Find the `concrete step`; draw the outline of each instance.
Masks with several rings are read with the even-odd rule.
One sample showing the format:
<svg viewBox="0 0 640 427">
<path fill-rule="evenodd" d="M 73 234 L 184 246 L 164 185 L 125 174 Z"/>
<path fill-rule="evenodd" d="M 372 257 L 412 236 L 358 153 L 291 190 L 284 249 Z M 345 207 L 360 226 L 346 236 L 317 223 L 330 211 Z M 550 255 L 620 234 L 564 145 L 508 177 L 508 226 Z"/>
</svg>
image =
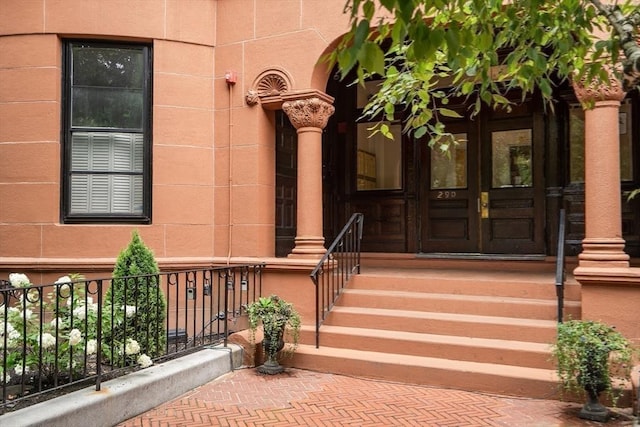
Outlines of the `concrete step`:
<svg viewBox="0 0 640 427">
<path fill-rule="evenodd" d="M 524 256 L 525 257 L 494 254 L 489 255 L 457 254 L 418 254 L 362 253 L 361 258 L 361 264 L 364 270 L 375 269 L 403 268 L 438 269 L 444 269 L 460 271 L 481 272 L 481 273 L 498 271 L 505 272 L 531 273 L 536 274 L 543 273 L 556 274 L 556 257 Z M 578 265 L 578 258 L 566 258 L 565 263 L 565 271 L 570 272 Z"/>
<path fill-rule="evenodd" d="M 534 398 L 559 398 L 559 385 L 551 355 L 551 346 L 556 337 L 557 301 L 553 265 L 546 262 L 499 263 L 432 261 L 410 260 L 400 268 L 375 264 L 363 268 L 362 274 L 353 276 L 320 328 L 320 348 L 315 349 L 315 327 L 304 327 L 301 334 L 301 345 L 291 362 L 295 367 L 396 381 Z M 564 316 L 577 319 L 581 317 L 580 286 L 570 276 L 566 282 Z"/>
<path fill-rule="evenodd" d="M 557 300 L 554 274 L 542 273 L 529 273 L 525 275 L 516 272 L 504 271 L 478 273 L 461 270 L 423 269 L 410 269 L 406 268 L 398 270 L 367 269 L 360 275 L 353 276 L 349 284 L 349 289 L 369 289 L 406 291 L 489 296 L 497 296 Z M 581 286 L 571 277 L 565 282 L 564 291 L 565 300 L 579 301 Z"/>
<path fill-rule="evenodd" d="M 389 290 L 367 289 L 354 289 L 348 288 L 344 290 L 336 305 L 366 308 L 378 308 L 403 310 L 463 314 L 508 317 L 550 320 L 556 318 L 557 304 L 554 300 L 509 297 L 413 292 Z M 580 303 L 573 301 L 565 301 L 565 315 L 574 318 L 580 318 Z"/>
<path fill-rule="evenodd" d="M 292 358 L 285 361 L 287 365 L 305 369 L 415 384 L 428 385 L 466 390 L 542 399 L 559 398 L 557 377 L 554 370 L 526 367 L 504 365 L 497 363 L 482 363 L 469 361 L 420 356 L 395 353 L 380 352 L 322 346 L 318 348 L 304 344 L 299 346 Z"/>
<path fill-rule="evenodd" d="M 322 326 L 319 345 L 326 347 L 345 349 L 355 349 L 377 353 L 398 354 L 474 362 L 547 369 L 555 369 L 551 360 L 551 349 L 549 344 L 447 335 L 428 334 L 402 331 L 394 331 L 366 328 L 355 328 L 339 326 Z M 301 334 L 302 342 L 308 344 L 314 344 L 315 328 L 303 328 Z"/>
<path fill-rule="evenodd" d="M 508 340 L 524 340 L 537 343 L 550 343 L 554 341 L 558 323 L 554 320 L 529 319 L 463 314 L 431 312 L 358 307 L 335 306 L 325 321 L 324 325 L 342 326 L 356 328 L 368 328 L 375 324 L 375 329 L 412 332 L 419 333 Z"/>
</svg>

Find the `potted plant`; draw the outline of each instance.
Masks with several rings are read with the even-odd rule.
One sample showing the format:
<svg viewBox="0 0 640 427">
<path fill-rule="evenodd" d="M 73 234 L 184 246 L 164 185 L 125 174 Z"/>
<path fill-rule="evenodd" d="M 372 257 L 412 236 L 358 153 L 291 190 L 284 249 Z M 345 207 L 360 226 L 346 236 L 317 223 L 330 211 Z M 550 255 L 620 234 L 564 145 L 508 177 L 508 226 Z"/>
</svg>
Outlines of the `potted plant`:
<svg viewBox="0 0 640 427">
<path fill-rule="evenodd" d="M 268 297 L 261 297 L 247 307 L 248 317 L 252 340 L 255 340 L 255 331 L 261 323 L 263 328 L 264 336 L 262 345 L 266 359 L 265 363 L 257 368 L 259 372 L 267 374 L 275 374 L 283 372 L 284 368 L 278 363 L 278 353 L 283 349 L 284 345 L 285 337 L 289 338 L 291 344 L 283 354 L 288 355 L 292 354 L 298 343 L 301 322 L 299 314 L 294 309 L 292 304 L 287 302 L 276 295 L 272 295 Z"/>
<path fill-rule="evenodd" d="M 564 390 L 568 392 L 573 392 L 587 397 L 587 401 L 579 413 L 579 418 L 603 422 L 607 421 L 609 417 L 609 410 L 599 402 L 599 395 L 603 392 L 608 396 L 614 406 L 622 391 L 617 387 L 630 379 L 633 357 L 635 350 L 629 341 L 620 333 L 612 327 L 596 321 L 571 320 L 558 325 L 557 340 L 552 350 L 553 356 L 557 363 L 557 371 Z"/>
</svg>

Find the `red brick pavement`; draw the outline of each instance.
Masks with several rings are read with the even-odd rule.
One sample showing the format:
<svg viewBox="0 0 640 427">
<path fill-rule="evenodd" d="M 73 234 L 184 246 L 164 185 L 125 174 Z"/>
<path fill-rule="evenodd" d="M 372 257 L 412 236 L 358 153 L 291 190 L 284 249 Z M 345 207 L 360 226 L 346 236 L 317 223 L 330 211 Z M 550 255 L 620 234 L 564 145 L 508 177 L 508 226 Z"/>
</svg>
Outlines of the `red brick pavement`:
<svg viewBox="0 0 640 427">
<path fill-rule="evenodd" d="M 563 426 L 603 426 L 599 423 L 580 420 L 576 416 L 581 405 L 557 401 L 514 398 L 446 389 L 395 383 L 293 369 L 289 369 L 283 374 L 275 376 L 260 375 L 253 369 L 242 369 L 231 373 L 139 416 L 122 423 L 119 427 L 202 426 L 436 426 L 507 426 L 540 427 Z M 607 427 L 632 426 L 634 421 L 628 410 L 617 410 Z"/>
</svg>

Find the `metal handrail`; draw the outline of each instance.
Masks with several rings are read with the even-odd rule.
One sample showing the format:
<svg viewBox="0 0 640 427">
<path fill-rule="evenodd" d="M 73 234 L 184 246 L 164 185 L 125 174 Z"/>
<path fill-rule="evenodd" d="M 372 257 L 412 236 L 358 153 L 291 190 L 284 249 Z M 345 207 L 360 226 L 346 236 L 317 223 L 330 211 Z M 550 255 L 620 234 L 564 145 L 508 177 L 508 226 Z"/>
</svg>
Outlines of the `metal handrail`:
<svg viewBox="0 0 640 427">
<path fill-rule="evenodd" d="M 364 215 L 360 213 L 354 213 L 322 257 L 310 275 L 315 286 L 316 324 L 316 348 L 319 348 L 319 331 L 322 323 L 334 305 L 351 275 L 360 273 L 360 255 Z"/>
<path fill-rule="evenodd" d="M 565 240 L 566 228 L 565 209 L 560 209 L 559 220 L 558 245 L 557 249 L 556 270 L 556 275 L 555 280 L 557 300 L 557 311 L 558 323 L 563 323 L 564 292 L 564 286 L 566 277 L 565 262 Z"/>
</svg>

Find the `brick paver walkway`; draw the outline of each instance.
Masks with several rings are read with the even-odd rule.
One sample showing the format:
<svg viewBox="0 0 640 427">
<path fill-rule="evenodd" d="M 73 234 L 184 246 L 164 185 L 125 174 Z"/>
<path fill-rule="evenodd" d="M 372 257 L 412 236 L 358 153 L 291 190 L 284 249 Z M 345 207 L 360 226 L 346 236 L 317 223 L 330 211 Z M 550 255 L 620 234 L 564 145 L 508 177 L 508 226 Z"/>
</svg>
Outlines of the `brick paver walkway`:
<svg viewBox="0 0 640 427">
<path fill-rule="evenodd" d="M 294 369 L 289 369 L 283 374 L 275 376 L 260 375 L 253 369 L 243 369 L 231 373 L 124 423 L 120 427 L 149 426 L 421 426 L 522 426 L 529 427 L 572 426 L 603 426 L 599 423 L 582 421 L 576 417 L 579 405 L 565 402 L 514 398 L 453 390 L 380 381 Z M 605 427 L 633 426 L 634 422 L 629 410 L 616 410 L 614 417 Z"/>
</svg>

